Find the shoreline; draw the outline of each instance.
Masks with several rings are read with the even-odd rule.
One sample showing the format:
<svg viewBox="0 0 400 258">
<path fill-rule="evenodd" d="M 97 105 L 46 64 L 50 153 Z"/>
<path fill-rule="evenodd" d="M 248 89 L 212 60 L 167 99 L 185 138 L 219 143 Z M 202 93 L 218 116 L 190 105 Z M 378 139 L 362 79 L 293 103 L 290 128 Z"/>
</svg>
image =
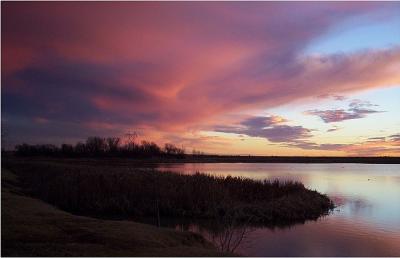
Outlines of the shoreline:
<svg viewBox="0 0 400 258">
<path fill-rule="evenodd" d="M 41 156 L 23 157 L 7 154 L 3 154 L 1 158 L 10 159 L 45 161 L 52 161 L 61 162 L 65 161 L 86 162 L 112 163 L 119 164 L 130 163 L 135 164 L 139 164 L 186 163 L 287 163 L 310 164 L 333 164 L 337 163 L 350 164 L 400 164 L 400 157 L 317 157 L 295 156 L 240 156 L 218 155 L 208 155 L 200 156 L 186 155 L 182 158 L 166 157 L 137 158 L 133 157 L 110 157 L 106 156 L 102 157 L 51 157 Z"/>
</svg>

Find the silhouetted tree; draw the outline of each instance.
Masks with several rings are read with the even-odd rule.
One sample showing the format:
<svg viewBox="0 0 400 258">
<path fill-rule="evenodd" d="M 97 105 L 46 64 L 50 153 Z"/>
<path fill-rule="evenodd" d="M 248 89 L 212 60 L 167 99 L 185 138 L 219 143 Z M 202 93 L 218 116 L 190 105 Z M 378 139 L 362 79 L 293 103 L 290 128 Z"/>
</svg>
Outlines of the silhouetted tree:
<svg viewBox="0 0 400 258">
<path fill-rule="evenodd" d="M 185 152 L 183 149 L 179 148 L 172 144 L 168 143 L 166 143 L 164 147 L 164 151 L 166 155 L 171 155 L 182 156 L 186 153 Z"/>
<path fill-rule="evenodd" d="M 74 153 L 74 147 L 70 144 L 62 144 L 61 147 L 61 153 L 65 156 L 72 156 Z"/>
<path fill-rule="evenodd" d="M 97 156 L 102 154 L 105 153 L 107 146 L 106 141 L 104 138 L 98 137 L 88 137 L 86 141 L 86 150 L 91 154 Z"/>
<path fill-rule="evenodd" d="M 148 157 L 157 156 L 161 156 L 162 152 L 159 146 L 153 142 L 143 141 L 142 142 L 141 147 L 143 155 Z"/>
<path fill-rule="evenodd" d="M 118 156 L 137 158 L 146 157 L 174 157 L 181 158 L 186 154 L 183 148 L 179 148 L 172 144 L 166 144 L 162 150 L 155 142 L 146 141 L 142 141 L 141 144 L 137 144 L 132 140 L 133 138 L 124 145 L 121 145 L 121 139 L 117 137 L 110 137 L 106 138 L 96 137 L 88 137 L 85 143 L 79 142 L 74 146 L 70 144 L 62 144 L 61 148 L 51 144 L 39 145 L 34 145 L 22 144 L 15 147 L 17 156 L 35 156 L 39 155 L 46 156 L 56 156 L 60 155 L 70 157 L 95 157 Z"/>
<path fill-rule="evenodd" d="M 86 147 L 84 143 L 80 142 L 79 142 L 75 145 L 74 150 L 75 154 L 78 156 L 84 156 L 86 153 Z"/>
<path fill-rule="evenodd" d="M 110 137 L 106 139 L 107 145 L 107 150 L 110 154 L 114 154 L 115 155 L 118 151 L 119 150 L 120 138 L 116 137 Z"/>
</svg>

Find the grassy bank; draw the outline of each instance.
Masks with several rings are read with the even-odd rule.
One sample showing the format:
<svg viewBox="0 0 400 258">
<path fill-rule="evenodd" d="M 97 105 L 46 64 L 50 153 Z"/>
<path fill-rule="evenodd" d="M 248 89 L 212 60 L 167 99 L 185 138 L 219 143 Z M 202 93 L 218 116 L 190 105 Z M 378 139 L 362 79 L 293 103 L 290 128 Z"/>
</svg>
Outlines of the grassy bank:
<svg viewBox="0 0 400 258">
<path fill-rule="evenodd" d="M 268 224 L 290 224 L 316 218 L 328 212 L 333 206 L 328 197 L 317 192 L 306 189 L 302 184 L 294 182 L 262 181 L 255 181 L 250 179 L 231 177 L 224 178 L 200 174 L 192 175 L 182 175 L 171 173 L 159 172 L 153 169 L 137 169 L 129 167 L 107 165 L 103 164 L 99 167 L 96 163 L 80 164 L 75 164 L 71 162 L 24 160 L 15 159 L 5 163 L 6 167 L 20 176 L 26 188 L 30 194 L 73 214 L 101 217 L 176 217 L 229 220 Z"/>
<path fill-rule="evenodd" d="M 39 200 L 25 195 L 16 176 L 5 169 L 2 169 L 2 217 L 1 256 L 8 256 L 220 256 L 220 253 L 200 236 L 189 232 L 180 232 L 127 221 L 112 221 L 76 216 L 58 209 Z"/>
</svg>

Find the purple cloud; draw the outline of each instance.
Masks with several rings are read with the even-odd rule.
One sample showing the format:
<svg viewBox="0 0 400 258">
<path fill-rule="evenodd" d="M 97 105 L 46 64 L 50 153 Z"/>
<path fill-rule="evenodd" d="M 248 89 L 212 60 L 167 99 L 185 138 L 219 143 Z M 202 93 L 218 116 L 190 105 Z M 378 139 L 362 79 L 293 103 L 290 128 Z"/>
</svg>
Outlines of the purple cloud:
<svg viewBox="0 0 400 258">
<path fill-rule="evenodd" d="M 265 138 L 272 142 L 288 142 L 305 138 L 308 138 L 312 136 L 310 134 L 311 130 L 300 126 L 278 125 L 270 128 L 266 128 L 261 130 L 261 131 L 258 135 L 254 135 L 256 136 Z"/>
<path fill-rule="evenodd" d="M 306 140 L 296 140 L 292 142 L 287 143 L 286 146 L 290 147 L 294 147 L 306 150 L 312 150 L 335 151 L 341 151 L 346 153 L 350 155 L 361 156 L 372 156 L 393 155 L 393 153 L 400 153 L 400 134 L 394 134 L 389 136 L 375 137 L 371 137 L 364 141 L 348 144 L 320 144 Z"/>
<path fill-rule="evenodd" d="M 400 134 L 395 134 L 384 137 L 371 137 L 364 141 L 348 144 L 337 143 L 333 144 L 329 143 L 323 143 L 321 144 L 311 141 L 312 134 L 311 133 L 313 130 L 305 128 L 301 126 L 292 126 L 281 124 L 284 122 L 274 122 L 273 116 L 266 117 L 253 117 L 246 119 L 234 126 L 220 126 L 214 127 L 214 131 L 220 132 L 231 133 L 253 137 L 259 137 L 264 138 L 273 143 L 278 143 L 282 146 L 293 148 L 297 148 L 305 150 L 332 151 L 339 151 L 347 153 L 349 155 L 373 156 L 390 154 L 399 152 L 400 138 Z M 340 128 L 336 126 L 330 129 L 330 131 L 338 130 Z M 380 146 L 376 146 L 377 142 Z"/>
<path fill-rule="evenodd" d="M 377 106 L 367 101 L 354 100 L 349 104 L 349 108 L 346 110 L 342 109 L 320 110 L 314 109 L 316 110 L 309 110 L 305 112 L 305 114 L 318 116 L 326 123 L 340 122 L 346 120 L 364 118 L 369 114 L 385 112 L 383 111 L 379 111 L 369 108 Z"/>
<path fill-rule="evenodd" d="M 386 139 L 386 137 L 372 137 L 368 138 L 368 141 L 385 141 Z"/>
<path fill-rule="evenodd" d="M 318 144 L 313 142 L 307 141 L 303 141 L 299 140 L 301 141 L 297 141 L 287 144 L 288 147 L 294 147 L 306 150 L 318 150 L 333 151 L 337 151 L 342 149 L 342 148 L 348 146 L 345 144 Z"/>
<path fill-rule="evenodd" d="M 400 140 L 400 133 L 398 134 L 394 134 L 389 136 L 389 138 L 393 139 Z"/>
<path fill-rule="evenodd" d="M 273 125 L 277 123 L 277 120 L 275 116 L 270 116 L 266 117 L 252 117 L 247 119 L 240 123 L 243 125 L 252 128 L 260 128 L 267 127 Z"/>
<path fill-rule="evenodd" d="M 218 126 L 214 128 L 214 131 L 239 134 L 245 135 L 253 137 L 259 137 L 267 139 L 271 142 L 284 143 L 295 141 L 302 139 L 311 137 L 311 130 L 300 126 L 292 126 L 280 124 L 287 121 L 281 117 L 275 116 L 268 116 L 266 117 L 252 117 L 240 122 L 239 126 Z"/>
<path fill-rule="evenodd" d="M 391 135 L 388 137 L 392 143 L 394 143 L 396 145 L 400 145 L 400 132 L 399 134 L 395 134 Z"/>
</svg>

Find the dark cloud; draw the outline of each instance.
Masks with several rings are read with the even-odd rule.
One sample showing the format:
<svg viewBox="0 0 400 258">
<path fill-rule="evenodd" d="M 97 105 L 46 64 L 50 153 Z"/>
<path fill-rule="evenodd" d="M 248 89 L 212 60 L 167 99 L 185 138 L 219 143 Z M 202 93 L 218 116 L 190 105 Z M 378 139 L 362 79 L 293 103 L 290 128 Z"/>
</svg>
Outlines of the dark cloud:
<svg viewBox="0 0 400 258">
<path fill-rule="evenodd" d="M 116 80 L 118 76 L 118 70 L 112 69 L 106 65 L 98 65 L 73 62 L 60 58 L 53 58 L 45 62 L 41 62 L 6 77 L 2 83 L 6 89 L 2 96 L 2 109 L 5 115 L 29 119 L 37 117 L 43 117 L 51 121 L 78 123 L 89 122 L 93 120 L 130 124 L 139 123 L 145 121 L 156 121 L 159 117 L 159 113 L 149 110 L 130 112 L 126 110 L 120 113 L 105 109 L 95 100 L 103 98 L 110 100 L 114 103 L 129 103 L 130 108 L 134 109 L 135 107 L 157 102 L 157 98 L 151 95 L 134 85 L 128 88 L 114 87 L 120 83 Z M 17 91 L 10 90 L 8 90 L 17 88 Z M 139 72 L 143 72 L 143 68 Z"/>
<path fill-rule="evenodd" d="M 4 133 L 4 137 L 2 137 L 2 143 L 4 148 L 12 148 L 17 144 L 24 142 L 28 142 L 34 144 L 50 144 L 75 143 L 83 140 L 87 137 L 95 135 L 107 137 L 117 135 L 121 135 L 121 131 L 123 132 L 124 128 L 119 125 L 114 127 L 88 126 L 87 124 L 83 123 L 63 121 L 49 121 L 41 119 L 29 119 L 18 117 L 13 117 L 11 118 L 7 118 L 2 121 L 2 129 Z M 60 137 L 61 134 L 64 137 Z"/>
</svg>

